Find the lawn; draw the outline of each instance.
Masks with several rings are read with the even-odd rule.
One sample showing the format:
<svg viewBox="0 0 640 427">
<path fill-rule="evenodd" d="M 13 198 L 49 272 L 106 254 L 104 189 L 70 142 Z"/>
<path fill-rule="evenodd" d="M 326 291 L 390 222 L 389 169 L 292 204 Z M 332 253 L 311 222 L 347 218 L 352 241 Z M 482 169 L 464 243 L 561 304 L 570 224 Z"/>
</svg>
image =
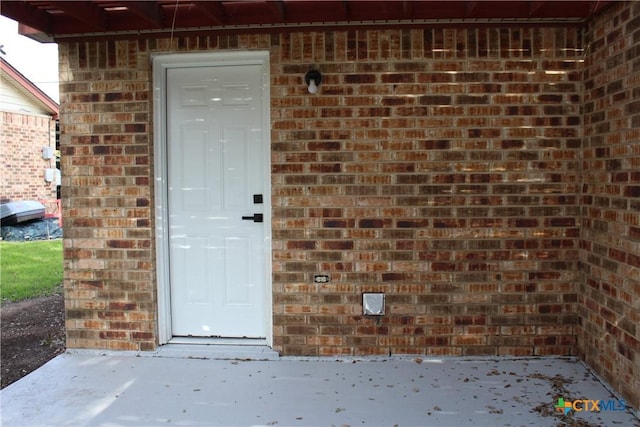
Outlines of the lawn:
<svg viewBox="0 0 640 427">
<path fill-rule="evenodd" d="M 15 301 L 53 294 L 60 291 L 63 276 L 62 239 L 57 240 L 24 242 L 0 242 L 0 294 L 2 301 Z"/>
</svg>

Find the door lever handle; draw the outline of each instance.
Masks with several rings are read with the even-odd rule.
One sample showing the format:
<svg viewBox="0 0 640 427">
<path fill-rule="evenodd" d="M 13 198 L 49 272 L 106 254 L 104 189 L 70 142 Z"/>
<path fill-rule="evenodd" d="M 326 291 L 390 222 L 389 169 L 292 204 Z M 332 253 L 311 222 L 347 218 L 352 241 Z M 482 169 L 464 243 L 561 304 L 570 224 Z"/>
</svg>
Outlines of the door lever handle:
<svg viewBox="0 0 640 427">
<path fill-rule="evenodd" d="M 263 214 L 259 213 L 257 213 L 252 216 L 242 216 L 242 220 L 251 220 L 254 222 L 258 223 L 262 223 L 263 221 Z"/>
</svg>

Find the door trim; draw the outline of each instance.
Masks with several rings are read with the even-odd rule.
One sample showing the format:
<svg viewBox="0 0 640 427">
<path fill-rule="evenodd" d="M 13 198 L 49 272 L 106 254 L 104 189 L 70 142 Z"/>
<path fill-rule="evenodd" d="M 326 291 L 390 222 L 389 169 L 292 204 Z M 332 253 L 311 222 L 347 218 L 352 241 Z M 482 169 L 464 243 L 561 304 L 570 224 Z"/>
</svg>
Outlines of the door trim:
<svg viewBox="0 0 640 427">
<path fill-rule="evenodd" d="M 270 88 L 269 51 L 230 51 L 222 52 L 163 54 L 152 55 L 153 78 L 154 160 L 154 202 L 156 261 L 156 275 L 158 306 L 157 331 L 160 345 L 169 343 L 173 337 L 171 321 L 171 294 L 169 268 L 168 188 L 167 187 L 167 105 L 166 101 L 167 69 L 174 68 L 238 65 L 260 65 L 262 70 L 263 148 L 265 193 L 264 202 L 264 293 L 266 337 L 267 345 L 273 346 L 272 293 L 272 253 L 271 222 L 270 129 Z"/>
</svg>

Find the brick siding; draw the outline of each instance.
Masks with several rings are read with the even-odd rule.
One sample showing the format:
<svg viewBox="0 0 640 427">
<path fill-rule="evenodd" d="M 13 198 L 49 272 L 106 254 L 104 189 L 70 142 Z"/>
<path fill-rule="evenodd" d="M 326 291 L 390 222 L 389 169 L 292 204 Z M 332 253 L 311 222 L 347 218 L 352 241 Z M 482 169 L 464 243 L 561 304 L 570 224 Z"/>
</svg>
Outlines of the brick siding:
<svg viewBox="0 0 640 427">
<path fill-rule="evenodd" d="M 579 349 L 581 357 L 631 402 L 636 408 L 640 407 L 640 150 L 640 2 L 629 2 L 611 10 L 592 24 L 586 34 L 586 42 L 589 47 L 585 69 L 585 132 L 583 158 L 582 233 L 581 269 L 584 273 L 579 288 Z"/>
<path fill-rule="evenodd" d="M 55 182 L 49 183 L 44 180 L 44 169 L 49 168 L 56 168 L 55 159 L 44 160 L 42 156 L 42 147 L 48 147 L 55 148 L 55 122 L 50 117 L 46 117 L 10 112 L 0 112 L 2 119 L 0 130 L 0 136 L 2 155 L 2 176 L 0 180 L 0 200 L 5 201 L 36 200 L 56 200 L 56 187 Z"/>
<path fill-rule="evenodd" d="M 625 307 L 618 295 L 593 299 L 581 294 L 588 280 L 586 251 L 590 230 L 582 234 L 581 190 L 598 191 L 582 181 L 584 35 L 578 28 L 526 28 L 500 29 L 400 29 L 186 37 L 124 41 L 61 42 L 62 147 L 68 346 L 77 347 L 146 350 L 155 349 L 157 322 L 154 241 L 150 53 L 234 49 L 262 49 L 271 51 L 273 292 L 274 348 L 287 355 L 364 355 L 375 354 L 476 355 L 573 355 L 587 351 L 584 328 L 605 327 L 596 319 L 584 322 L 592 309 L 601 312 L 607 302 Z M 380 319 L 362 316 L 361 292 L 386 292 L 388 313 Z M 309 95 L 303 83 L 304 73 L 313 66 L 324 74 L 318 95 Z M 633 203 L 632 164 L 639 156 L 630 150 L 620 173 L 627 172 L 626 201 Z M 628 378 L 617 383 L 627 396 L 638 399 Z M 330 274 L 330 283 L 313 284 L 313 274 Z M 638 358 L 637 343 L 629 341 L 626 351 Z M 594 262 L 590 275 L 602 268 L 603 261 Z M 623 241 L 611 253 L 625 252 Z M 629 134 L 627 145 L 639 138 Z"/>
<path fill-rule="evenodd" d="M 575 354 L 575 340 L 579 210 L 578 205 L 581 122 L 581 34 L 575 29 L 444 30 L 361 31 L 281 35 L 280 49 L 274 52 L 272 102 L 279 107 L 273 111 L 274 315 L 277 348 L 288 354 L 337 355 L 391 354 L 464 355 L 512 355 Z M 388 312 L 381 319 L 362 317 L 361 292 L 385 292 Z M 310 97 L 300 79 L 312 64 L 324 73 L 320 94 Z M 314 286 L 313 274 L 328 273 L 332 282 Z"/>
</svg>

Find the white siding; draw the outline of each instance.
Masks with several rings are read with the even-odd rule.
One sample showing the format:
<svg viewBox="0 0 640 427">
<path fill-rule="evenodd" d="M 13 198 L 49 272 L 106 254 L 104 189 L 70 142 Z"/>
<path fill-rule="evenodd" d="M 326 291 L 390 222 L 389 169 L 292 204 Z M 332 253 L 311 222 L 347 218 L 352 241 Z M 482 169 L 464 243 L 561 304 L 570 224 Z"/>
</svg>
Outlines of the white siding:
<svg viewBox="0 0 640 427">
<path fill-rule="evenodd" d="M 50 115 L 47 111 L 40 106 L 15 87 L 10 81 L 3 76 L 0 86 L 0 111 L 15 112 L 19 112 L 24 114 L 43 115 Z"/>
</svg>

